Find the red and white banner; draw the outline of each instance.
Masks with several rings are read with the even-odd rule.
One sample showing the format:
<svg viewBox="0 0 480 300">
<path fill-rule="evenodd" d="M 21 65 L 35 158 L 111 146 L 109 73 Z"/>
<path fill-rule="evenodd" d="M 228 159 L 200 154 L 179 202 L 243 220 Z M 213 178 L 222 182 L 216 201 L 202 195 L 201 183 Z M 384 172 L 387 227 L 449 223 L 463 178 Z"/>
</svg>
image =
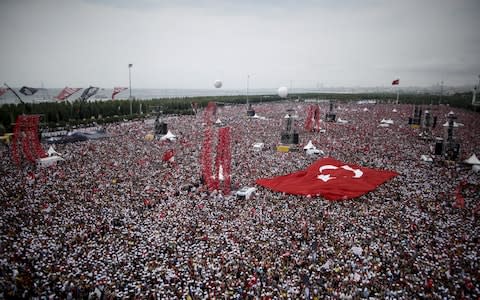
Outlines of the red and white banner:
<svg viewBox="0 0 480 300">
<path fill-rule="evenodd" d="M 399 174 L 395 172 L 386 170 L 377 170 L 346 163 L 330 158 L 322 158 L 310 165 L 307 169 L 290 174 L 273 178 L 256 179 L 257 184 L 275 191 L 298 195 L 302 195 L 321 196 L 328 200 L 344 200 L 358 197 L 366 193 L 374 190 L 380 185 Z"/>
<path fill-rule="evenodd" d="M 80 88 L 73 88 L 65 87 L 55 98 L 60 101 L 64 101 L 65 100 L 72 95 L 78 91 L 82 89 Z"/>
<path fill-rule="evenodd" d="M 112 100 L 114 100 L 115 95 L 116 95 L 121 92 L 128 89 L 129 88 L 123 87 L 114 87 L 112 94 Z"/>
</svg>

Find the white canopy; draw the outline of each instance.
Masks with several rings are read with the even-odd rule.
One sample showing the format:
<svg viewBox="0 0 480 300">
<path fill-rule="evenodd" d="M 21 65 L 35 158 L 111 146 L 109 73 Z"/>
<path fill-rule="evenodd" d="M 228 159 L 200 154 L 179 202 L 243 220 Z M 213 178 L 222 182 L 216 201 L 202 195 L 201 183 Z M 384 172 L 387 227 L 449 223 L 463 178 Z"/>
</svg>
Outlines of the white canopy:
<svg viewBox="0 0 480 300">
<path fill-rule="evenodd" d="M 306 152 L 307 155 L 324 155 L 325 153 L 321 150 L 315 148 L 313 149 L 307 149 Z"/>
<path fill-rule="evenodd" d="M 172 141 L 176 140 L 176 136 L 174 134 L 173 135 L 169 129 L 167 133 L 167 134 L 161 137 L 160 139 L 161 141 L 168 140 Z"/>
<path fill-rule="evenodd" d="M 480 161 L 475 154 L 473 154 L 469 157 L 471 158 L 466 159 L 464 162 L 468 164 L 476 165 L 480 165 Z"/>
<path fill-rule="evenodd" d="M 453 122 L 453 127 L 457 128 L 456 127 L 464 126 L 464 124 L 462 123 Z M 448 127 L 449 125 L 448 126 L 448 121 L 444 123 L 443 126 L 444 127 Z"/>
<path fill-rule="evenodd" d="M 256 191 L 256 188 L 254 187 L 243 187 L 243 188 L 237 191 L 236 194 L 238 196 L 245 197 L 246 200 L 250 200 L 249 199 L 254 191 Z"/>
<path fill-rule="evenodd" d="M 260 142 L 257 142 L 253 144 L 254 151 L 255 150 L 262 150 L 264 147 L 264 143 Z"/>
<path fill-rule="evenodd" d="M 394 123 L 395 122 L 391 119 L 382 119 L 380 123 L 388 124 L 393 125 Z"/>
<path fill-rule="evenodd" d="M 395 108 L 391 111 L 393 112 L 397 112 L 397 110 Z"/>
<path fill-rule="evenodd" d="M 316 149 L 316 148 L 313 144 L 311 140 L 310 139 L 306 146 L 305 145 L 303 149 L 305 150 L 312 149 Z"/>
<path fill-rule="evenodd" d="M 264 120 L 266 120 L 266 117 L 260 116 L 256 114 L 252 117 L 252 118 Z"/>
<path fill-rule="evenodd" d="M 433 160 L 431 156 L 427 155 L 421 155 L 420 159 L 423 161 L 428 162 L 433 162 Z"/>
<path fill-rule="evenodd" d="M 49 150 L 47 152 L 48 156 L 51 156 L 56 155 L 60 156 L 60 154 L 54 150 L 53 146 L 50 146 Z"/>
</svg>

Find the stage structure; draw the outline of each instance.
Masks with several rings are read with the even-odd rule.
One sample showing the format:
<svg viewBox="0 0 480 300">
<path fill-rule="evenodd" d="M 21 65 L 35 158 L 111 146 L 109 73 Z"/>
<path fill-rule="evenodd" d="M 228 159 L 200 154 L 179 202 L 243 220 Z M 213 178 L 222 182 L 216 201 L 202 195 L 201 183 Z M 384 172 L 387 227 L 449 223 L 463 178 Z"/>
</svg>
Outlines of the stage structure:
<svg viewBox="0 0 480 300">
<path fill-rule="evenodd" d="M 153 113 L 157 114 L 156 119 L 154 123 L 154 132 L 156 136 L 162 136 L 168 133 L 168 124 L 161 120 L 161 116 L 163 115 L 163 111 L 161 107 L 159 106 L 155 106 L 152 110 Z"/>
<path fill-rule="evenodd" d="M 479 82 L 473 89 L 472 94 L 473 92 L 472 99 L 472 106 L 477 107 L 479 107 L 480 105 L 480 100 L 476 100 L 478 91 L 480 88 L 480 75 L 477 77 L 479 78 Z"/>
<path fill-rule="evenodd" d="M 425 140 L 433 140 L 432 129 L 436 127 L 437 118 L 436 116 L 432 116 L 432 114 L 429 110 L 425 110 L 424 115 L 422 119 L 421 126 L 422 132 L 420 133 L 420 137 Z"/>
<path fill-rule="evenodd" d="M 441 155 L 447 160 L 454 161 L 458 159 L 460 150 L 460 145 L 455 137 L 455 130 L 459 125 L 455 121 L 457 118 L 453 112 L 449 112 L 447 116 L 447 123 L 448 124 L 444 125 L 445 129 L 444 138 L 437 138 L 435 146 L 435 155 Z"/>
<path fill-rule="evenodd" d="M 230 174 L 231 168 L 230 131 L 230 127 L 223 127 L 218 129 L 218 137 L 216 143 L 215 165 L 213 165 L 213 142 L 215 131 L 213 124 L 216 116 L 216 104 L 213 102 L 209 102 L 207 107 L 204 112 L 204 137 L 202 145 L 201 158 L 201 176 L 204 182 L 210 191 L 217 190 L 222 190 L 224 194 L 230 193 L 230 186 L 231 178 Z"/>
<path fill-rule="evenodd" d="M 320 125 L 321 119 L 320 114 L 320 110 L 318 105 L 309 105 L 307 109 L 307 116 L 305 122 L 305 130 L 308 132 L 313 131 L 320 130 Z"/>
<path fill-rule="evenodd" d="M 292 109 L 288 109 L 287 112 L 286 116 L 284 117 L 285 121 L 285 127 L 283 131 L 281 133 L 281 143 L 284 144 L 298 144 L 299 142 L 299 135 L 295 127 L 295 121 L 294 110 Z"/>
<path fill-rule="evenodd" d="M 40 119 L 40 115 L 19 115 L 16 120 L 11 150 L 12 152 L 12 159 L 15 164 L 19 165 L 23 158 L 33 163 L 35 163 L 37 159 L 46 157 L 47 155 L 40 143 L 39 136 L 39 130 L 38 130 Z"/>
<path fill-rule="evenodd" d="M 336 113 L 334 109 L 334 103 L 336 103 L 332 100 L 330 100 L 329 103 L 329 110 L 326 114 L 325 119 L 326 122 L 336 122 Z"/>
<path fill-rule="evenodd" d="M 421 124 L 422 118 L 422 109 L 420 105 L 414 105 L 414 108 L 412 117 L 409 118 L 408 124 L 412 126 L 411 127 L 415 128 L 419 128 Z"/>
</svg>

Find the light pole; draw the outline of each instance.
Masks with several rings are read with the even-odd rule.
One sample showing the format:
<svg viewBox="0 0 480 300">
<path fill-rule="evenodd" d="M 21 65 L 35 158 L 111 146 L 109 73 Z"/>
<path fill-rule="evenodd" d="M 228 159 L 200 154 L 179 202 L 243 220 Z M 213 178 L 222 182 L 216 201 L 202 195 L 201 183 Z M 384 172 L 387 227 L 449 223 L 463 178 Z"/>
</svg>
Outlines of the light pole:
<svg viewBox="0 0 480 300">
<path fill-rule="evenodd" d="M 133 66 L 133 64 L 129 64 L 128 66 L 129 70 L 129 92 L 130 108 L 130 115 L 132 115 L 132 98 L 131 81 L 131 69 Z"/>
<path fill-rule="evenodd" d="M 247 74 L 247 110 L 249 106 L 249 82 L 250 74 Z"/>
<path fill-rule="evenodd" d="M 249 107 L 249 82 L 250 76 L 252 76 L 255 74 L 247 74 L 247 110 Z"/>
</svg>

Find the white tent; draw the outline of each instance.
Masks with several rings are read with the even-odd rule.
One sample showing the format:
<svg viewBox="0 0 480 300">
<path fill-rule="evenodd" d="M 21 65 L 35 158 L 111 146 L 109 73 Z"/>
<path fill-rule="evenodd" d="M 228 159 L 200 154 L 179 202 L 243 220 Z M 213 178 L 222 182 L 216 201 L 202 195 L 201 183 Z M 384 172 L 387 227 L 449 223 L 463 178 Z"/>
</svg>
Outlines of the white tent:
<svg viewBox="0 0 480 300">
<path fill-rule="evenodd" d="M 365 112 L 370 110 L 368 108 L 364 108 L 363 111 Z"/>
<path fill-rule="evenodd" d="M 266 117 L 260 116 L 256 114 L 252 117 L 252 118 L 264 120 L 266 120 Z"/>
<path fill-rule="evenodd" d="M 480 161 L 475 154 L 473 154 L 470 156 L 471 157 L 467 159 L 463 162 L 465 163 L 473 165 L 480 165 Z"/>
<path fill-rule="evenodd" d="M 433 160 L 431 156 L 427 155 L 421 155 L 420 159 L 423 161 L 428 162 L 433 162 Z"/>
<path fill-rule="evenodd" d="M 50 146 L 49 150 L 47 152 L 48 156 L 51 156 L 56 155 L 60 156 L 60 154 L 54 150 L 53 146 Z"/>
<path fill-rule="evenodd" d="M 393 112 L 397 112 L 397 110 L 395 108 L 391 111 Z"/>
<path fill-rule="evenodd" d="M 311 140 L 310 139 L 306 146 L 305 145 L 303 149 L 305 150 L 312 149 L 316 149 L 316 148 L 313 144 Z"/>
<path fill-rule="evenodd" d="M 162 141 L 167 140 L 171 141 L 175 141 L 176 140 L 176 136 L 173 134 L 172 134 L 170 130 L 169 130 L 166 135 L 163 136 L 159 139 Z"/>
<path fill-rule="evenodd" d="M 215 124 L 220 125 L 224 123 L 218 118 L 215 123 Z"/>
<path fill-rule="evenodd" d="M 44 158 L 40 158 L 36 160 L 36 163 L 37 167 L 42 168 L 48 167 L 54 165 L 55 165 L 60 161 L 64 161 L 64 159 L 59 156 L 53 155 L 54 156 L 49 156 Z"/>
<path fill-rule="evenodd" d="M 241 197 L 245 197 L 246 200 L 249 200 L 254 191 L 256 191 L 256 188 L 254 187 L 243 187 L 243 188 L 237 191 L 236 194 L 236 195 Z"/>
<path fill-rule="evenodd" d="M 337 123 L 344 124 L 348 123 L 348 121 L 346 120 L 344 120 L 339 117 L 337 121 Z"/>
<path fill-rule="evenodd" d="M 382 119 L 380 123 L 388 124 L 393 125 L 394 123 L 395 122 L 391 119 Z"/>
<path fill-rule="evenodd" d="M 464 124 L 462 123 L 453 122 L 453 127 L 458 128 L 456 127 L 464 126 Z M 448 121 L 444 123 L 443 126 L 444 127 L 448 127 L 449 125 L 448 126 Z"/>
<path fill-rule="evenodd" d="M 311 140 L 310 139 L 306 146 L 304 146 L 304 150 L 307 155 L 324 155 L 324 153 L 323 151 L 316 148 L 313 144 Z"/>
<path fill-rule="evenodd" d="M 324 155 L 325 153 L 321 150 L 315 148 L 313 149 L 307 149 L 306 152 L 307 155 Z"/>
<path fill-rule="evenodd" d="M 253 148 L 255 151 L 259 151 L 263 149 L 264 147 L 264 143 L 258 142 L 257 142 L 253 144 Z"/>
</svg>

